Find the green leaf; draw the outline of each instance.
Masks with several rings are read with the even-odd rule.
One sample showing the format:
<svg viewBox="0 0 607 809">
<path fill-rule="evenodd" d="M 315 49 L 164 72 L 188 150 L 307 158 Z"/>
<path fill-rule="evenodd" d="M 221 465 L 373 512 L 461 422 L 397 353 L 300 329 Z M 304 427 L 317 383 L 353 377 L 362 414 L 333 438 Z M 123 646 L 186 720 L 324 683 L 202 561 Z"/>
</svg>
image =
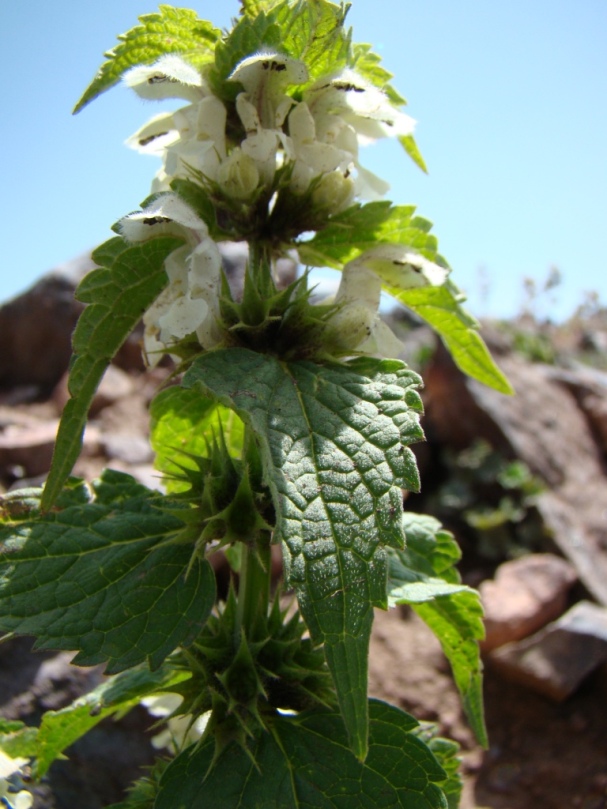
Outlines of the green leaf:
<svg viewBox="0 0 607 809">
<path fill-rule="evenodd" d="M 94 498 L 89 503 L 52 511 L 32 522 L 21 522 L 0 529 L 0 549 L 6 543 L 0 561 L 0 630 L 38 637 L 37 647 L 79 651 L 74 662 L 83 666 L 107 662 L 107 672 L 117 672 L 145 661 L 154 669 L 179 645 L 190 644 L 211 612 L 215 596 L 215 577 L 208 561 L 192 557 L 191 546 L 166 544 L 166 540 L 183 527 L 182 521 L 162 510 L 168 499 L 146 489 L 126 474 L 108 471 L 92 486 Z"/>
<path fill-rule="evenodd" d="M 186 468 L 197 469 L 197 464 L 192 456 L 206 456 L 208 452 L 208 443 L 212 436 L 223 432 L 227 448 L 233 457 L 240 457 L 243 445 L 244 433 L 244 425 L 238 416 L 233 411 L 202 395 L 197 391 L 176 386 L 165 390 L 155 397 L 151 405 L 151 444 L 156 453 L 155 467 L 167 475 L 166 485 L 169 491 L 187 490 L 190 484 L 176 480 L 171 480 L 171 475 L 176 473 L 176 464 Z"/>
<path fill-rule="evenodd" d="M 372 45 L 365 43 L 356 43 L 352 45 L 352 67 L 362 76 L 368 81 L 385 92 L 391 103 L 397 107 L 406 105 L 406 99 L 401 96 L 388 82 L 393 78 L 393 74 L 384 68 L 381 64 L 381 57 L 372 51 Z"/>
<path fill-rule="evenodd" d="M 310 83 L 327 74 L 334 74 L 346 66 L 349 58 L 351 33 L 344 30 L 344 24 L 349 6 L 340 5 L 322 0 L 300 0 L 296 4 L 283 3 L 275 10 L 275 17 L 280 27 L 282 35 L 281 51 L 304 62 L 308 70 Z"/>
<path fill-rule="evenodd" d="M 438 521 L 432 516 L 406 512 L 403 516 L 403 527 L 406 538 L 406 547 L 402 549 L 391 549 L 389 553 L 389 569 L 388 598 L 391 606 L 400 603 L 412 603 L 430 600 L 437 595 L 443 595 L 470 589 L 460 584 L 460 577 L 455 565 L 461 557 L 461 552 L 451 533 L 443 529 Z"/>
<path fill-rule="evenodd" d="M 61 492 L 81 449 L 82 437 L 90 404 L 107 366 L 146 310 L 151 305 L 167 283 L 164 260 L 171 252 L 182 244 L 181 239 L 162 237 L 120 250 L 120 246 L 114 238 L 103 245 L 104 255 L 113 257 L 112 266 L 95 270 L 87 275 L 78 288 L 76 297 L 88 305 L 81 314 L 73 336 L 73 355 L 68 384 L 70 398 L 64 409 L 58 433 L 53 460 L 42 500 L 42 509 L 49 509 Z"/>
<path fill-rule="evenodd" d="M 484 714 L 482 690 L 482 663 L 480 659 L 478 641 L 484 637 L 483 613 L 479 594 L 475 591 L 466 590 L 452 595 L 437 598 L 429 602 L 412 605 L 414 610 L 432 630 L 440 642 L 444 653 L 451 665 L 455 681 L 462 698 L 464 710 L 478 741 L 482 746 L 487 747 L 488 742 L 484 720 Z"/>
<path fill-rule="evenodd" d="M 190 748 L 179 755 L 162 776 L 155 809 L 202 809 L 211 806 L 215 809 L 232 809 L 237 806 L 270 809 L 396 809 L 447 809 L 444 793 L 436 783 L 444 780 L 446 775 L 429 748 L 415 733 L 417 722 L 407 714 L 392 706 L 373 700 L 369 703 L 370 722 L 369 754 L 363 764 L 350 752 L 339 714 L 328 711 L 305 712 L 295 717 L 276 717 L 271 732 L 264 733 L 251 744 L 250 755 L 232 743 L 211 768 L 214 751 L 212 738 L 196 749 Z"/>
<path fill-rule="evenodd" d="M 394 297 L 425 320 L 441 336 L 455 363 L 466 374 L 501 393 L 510 394 L 514 392 L 508 380 L 495 363 L 477 329 L 478 323 L 462 307 L 452 286 L 448 284 L 438 287 L 424 287 L 406 290 L 386 289 Z"/>
<path fill-rule="evenodd" d="M 456 742 L 437 736 L 437 726 L 431 723 L 421 723 L 416 730 L 417 735 L 426 743 L 447 775 L 446 780 L 439 783 L 447 801 L 448 809 L 458 809 L 463 787 L 463 781 L 460 770 L 461 760 L 458 756 L 459 746 Z"/>
<path fill-rule="evenodd" d="M 208 22 L 199 19 L 194 11 L 160 4 L 158 12 L 144 15 L 138 18 L 141 24 L 118 36 L 119 43 L 116 47 L 104 54 L 107 59 L 102 65 L 94 79 L 86 90 L 74 109 L 75 114 L 102 93 L 114 86 L 126 71 L 137 65 L 151 64 L 165 54 L 178 53 L 188 62 L 198 68 L 212 60 L 215 46 L 221 36 L 221 31 Z"/>
<path fill-rule="evenodd" d="M 444 263 L 437 254 L 438 247 L 436 237 L 430 234 L 431 223 L 421 217 L 414 216 L 415 206 L 394 206 L 388 201 L 378 201 L 362 205 L 358 204 L 331 218 L 329 226 L 316 233 L 312 239 L 298 244 L 297 248 L 301 261 L 309 266 L 326 267 L 341 269 L 346 263 L 377 244 L 390 243 L 407 245 L 432 261 Z"/>
<path fill-rule="evenodd" d="M 268 12 L 277 5 L 279 5 L 284 0 L 241 0 L 241 13 L 254 18 L 262 12 Z"/>
<path fill-rule="evenodd" d="M 227 349 L 203 355 L 189 368 L 183 384 L 196 387 L 236 411 L 257 437 L 277 516 L 277 537 L 282 540 L 287 574 L 297 593 L 302 612 L 314 640 L 323 642 L 353 750 L 362 758 L 366 751 L 367 729 L 366 701 L 368 645 L 372 622 L 372 605 L 386 605 L 386 559 L 384 546 L 402 547 L 402 488 L 417 490 L 419 483 L 414 456 L 407 445 L 423 437 L 419 424 L 421 403 L 416 389 L 420 378 L 399 361 L 359 359 L 348 364 L 319 366 L 309 362 L 285 362 L 244 349 Z"/>
<path fill-rule="evenodd" d="M 459 578 L 453 566 L 459 555 L 452 537 L 433 517 L 406 513 L 403 520 L 407 541 L 406 550 L 390 550 L 389 582 L 388 587 L 390 604 L 410 604 L 436 635 L 452 667 L 455 681 L 462 698 L 465 711 L 479 742 L 486 746 L 487 740 L 483 714 L 482 691 L 482 669 L 478 641 L 484 637 L 483 613 L 478 592 L 468 587 L 458 584 Z"/>
<path fill-rule="evenodd" d="M 424 159 L 413 136 L 412 135 L 400 136 L 399 141 L 409 156 L 424 173 L 429 173 Z"/>
<path fill-rule="evenodd" d="M 43 715 L 41 724 L 36 736 L 36 746 L 31 754 L 36 760 L 35 770 L 37 779 L 45 775 L 53 761 L 61 757 L 64 751 L 106 717 L 119 713 L 123 715 L 138 704 L 142 698 L 161 689 L 166 689 L 184 677 L 184 673 L 176 675 L 172 667 L 166 665 L 154 672 L 142 667 L 111 677 L 91 692 L 58 711 L 48 711 Z"/>
<path fill-rule="evenodd" d="M 25 757 L 30 759 L 36 755 L 36 741 L 38 732 L 37 728 L 26 726 L 23 722 L 7 720 L 0 718 L 0 751 L 13 758 Z"/>
</svg>

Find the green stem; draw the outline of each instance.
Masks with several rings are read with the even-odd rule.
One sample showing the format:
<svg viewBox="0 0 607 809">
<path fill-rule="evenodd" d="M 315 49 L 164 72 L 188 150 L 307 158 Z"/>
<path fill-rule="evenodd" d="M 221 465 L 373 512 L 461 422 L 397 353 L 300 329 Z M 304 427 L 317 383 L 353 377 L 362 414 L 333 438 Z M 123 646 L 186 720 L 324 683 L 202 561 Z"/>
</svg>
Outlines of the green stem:
<svg viewBox="0 0 607 809">
<path fill-rule="evenodd" d="M 266 531 L 260 531 L 256 542 L 246 545 L 242 557 L 239 580 L 237 626 L 238 630 L 244 629 L 245 635 L 249 638 L 253 638 L 266 620 L 267 616 L 270 591 L 271 563 L 271 550 L 270 533 Z"/>
</svg>

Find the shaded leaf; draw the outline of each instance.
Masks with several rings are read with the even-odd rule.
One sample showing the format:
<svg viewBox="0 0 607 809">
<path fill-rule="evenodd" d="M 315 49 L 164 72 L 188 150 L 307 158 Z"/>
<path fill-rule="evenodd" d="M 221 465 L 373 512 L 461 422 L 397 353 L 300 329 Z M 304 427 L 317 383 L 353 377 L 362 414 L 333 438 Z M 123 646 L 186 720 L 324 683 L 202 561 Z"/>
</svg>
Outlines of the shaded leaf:
<svg viewBox="0 0 607 809">
<path fill-rule="evenodd" d="M 351 753 L 340 716 L 332 711 L 305 712 L 294 717 L 277 716 L 271 730 L 253 741 L 250 757 L 233 743 L 226 749 L 208 773 L 215 752 L 212 738 L 196 749 L 190 748 L 179 755 L 164 773 L 154 809 L 174 809 L 181 806 L 191 809 L 232 809 L 236 806 L 270 809 L 389 809 L 447 809 L 444 793 L 436 783 L 444 780 L 446 775 L 427 745 L 414 733 L 418 723 L 407 714 L 392 706 L 373 700 L 369 703 L 369 754 L 363 764 Z"/>
<path fill-rule="evenodd" d="M 285 362 L 241 348 L 211 352 L 197 359 L 187 373 L 183 384 L 197 387 L 234 410 L 251 426 L 259 442 L 267 481 L 273 496 L 277 519 L 277 536 L 282 540 L 287 574 L 297 593 L 302 612 L 314 639 L 323 642 L 352 746 L 358 756 L 364 757 L 367 734 L 366 697 L 368 644 L 372 621 L 372 605 L 386 605 L 386 559 L 384 546 L 402 547 L 402 488 L 416 490 L 419 484 L 415 459 L 408 445 L 422 437 L 419 421 L 421 403 L 416 389 L 420 379 L 401 362 L 360 359 L 347 364 L 319 366 L 309 362 Z"/>
<path fill-rule="evenodd" d="M 111 360 L 147 309 L 151 305 L 167 283 L 163 260 L 182 243 L 180 239 L 161 237 L 122 250 L 115 238 L 105 243 L 103 255 L 112 259 L 111 267 L 96 269 L 87 275 L 78 288 L 76 297 L 88 305 L 79 318 L 73 337 L 73 355 L 67 387 L 71 396 L 64 409 L 58 433 L 51 469 L 46 483 L 42 501 L 43 510 L 50 508 L 62 490 L 81 449 L 82 437 L 90 404 L 103 375 Z"/>
<path fill-rule="evenodd" d="M 35 773 L 37 778 L 43 778 L 53 761 L 61 757 L 63 752 L 103 719 L 114 714 L 123 715 L 138 704 L 142 698 L 161 689 L 166 688 L 187 676 L 182 673 L 176 674 L 172 667 L 166 665 L 153 672 L 144 666 L 109 678 L 91 692 L 78 699 L 59 711 L 48 711 L 43 715 L 40 727 L 37 732 L 35 748 L 31 754 L 36 758 Z"/>
<path fill-rule="evenodd" d="M 144 15 L 138 18 L 141 24 L 118 36 L 119 44 L 105 54 L 107 60 L 103 63 L 95 77 L 74 108 L 75 114 L 102 93 L 114 86 L 129 69 L 138 65 L 152 64 L 162 56 L 169 53 L 177 53 L 195 67 L 200 67 L 212 60 L 215 45 L 221 36 L 221 31 L 208 22 L 199 19 L 194 11 L 160 4 L 158 12 Z"/>
<path fill-rule="evenodd" d="M 215 600 L 215 577 L 207 560 L 191 559 L 191 546 L 162 544 L 184 525 L 178 518 L 161 510 L 167 499 L 136 483 L 129 475 L 108 471 L 92 486 L 94 497 L 89 503 L 52 511 L 32 522 L 20 522 L 0 529 L 0 576 L 0 630 L 37 637 L 37 647 L 78 651 L 74 663 L 87 666 L 106 662 L 108 672 L 116 672 L 146 661 L 154 669 L 180 644 L 189 645 L 207 619 Z"/>
</svg>

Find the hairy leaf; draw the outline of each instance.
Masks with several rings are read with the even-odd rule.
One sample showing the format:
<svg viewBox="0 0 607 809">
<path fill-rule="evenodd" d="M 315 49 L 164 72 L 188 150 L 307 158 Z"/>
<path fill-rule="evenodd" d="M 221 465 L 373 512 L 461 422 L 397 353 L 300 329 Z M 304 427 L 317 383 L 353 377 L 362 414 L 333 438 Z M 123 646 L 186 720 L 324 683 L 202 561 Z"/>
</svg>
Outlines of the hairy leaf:
<svg viewBox="0 0 607 809">
<path fill-rule="evenodd" d="M 116 47 L 104 54 L 107 59 L 100 68 L 97 74 L 74 108 L 75 114 L 102 93 L 114 86 L 126 71 L 137 65 L 152 64 L 165 54 L 177 53 L 197 68 L 212 60 L 215 45 L 221 36 L 221 31 L 208 22 L 199 19 L 194 11 L 182 8 L 175 8 L 169 5 L 159 5 L 159 12 L 144 15 L 139 18 L 141 24 L 118 36 L 119 43 Z"/>
<path fill-rule="evenodd" d="M 276 20 L 280 26 L 283 37 L 281 50 L 292 57 L 305 62 L 309 75 L 309 80 L 313 81 L 328 74 L 333 74 L 346 66 L 350 50 L 350 32 L 344 31 L 344 23 L 348 8 L 324 0 L 300 0 L 294 4 L 282 3 L 276 10 Z"/>
<path fill-rule="evenodd" d="M 323 641 L 352 746 L 357 755 L 364 757 L 367 734 L 366 697 L 368 644 L 372 621 L 372 605 L 386 605 L 386 559 L 384 546 L 402 547 L 402 488 L 417 489 L 419 481 L 414 457 L 407 445 L 423 437 L 419 423 L 421 403 L 416 389 L 420 379 L 401 362 L 360 359 L 344 365 L 319 366 L 308 362 L 287 363 L 243 349 L 228 349 L 201 356 L 186 374 L 184 385 L 197 386 L 237 412 L 252 428 L 258 439 L 277 515 L 277 536 L 282 540 L 287 574 L 296 590 L 304 618 L 315 640 Z"/>
<path fill-rule="evenodd" d="M 407 714 L 392 706 L 373 700 L 370 704 L 369 753 L 363 764 L 351 753 L 339 714 L 328 711 L 305 712 L 295 717 L 276 717 L 271 730 L 252 741 L 250 755 L 234 744 L 228 747 L 209 771 L 214 756 L 214 746 L 212 738 L 198 748 L 185 750 L 169 765 L 162 778 L 155 809 L 172 809 L 176 807 L 226 809 L 261 806 L 265 809 L 381 809 L 447 809 L 444 793 L 436 783 L 444 780 L 446 775 L 429 748 L 415 733 L 417 722 Z"/>
<path fill-rule="evenodd" d="M 406 549 L 390 550 L 389 581 L 388 587 L 390 604 L 410 604 L 434 632 L 451 664 L 456 684 L 462 696 L 465 711 L 480 744 L 487 744 L 482 702 L 482 670 L 478 642 L 484 635 L 481 604 L 478 592 L 459 583 L 459 576 L 453 566 L 459 558 L 459 550 L 450 533 L 443 530 L 437 520 L 429 516 L 406 513 L 403 520 L 407 541 Z"/>
<path fill-rule="evenodd" d="M 385 92 L 391 103 L 398 107 L 406 104 L 406 99 L 399 94 L 389 83 L 394 75 L 381 65 L 381 57 L 372 51 L 372 45 L 365 43 L 356 43 L 352 45 L 352 65 L 354 69 L 368 81 Z"/>
<path fill-rule="evenodd" d="M 193 390 L 175 386 L 162 391 L 151 403 L 151 441 L 156 454 L 156 467 L 168 476 L 166 484 L 170 491 L 177 491 L 188 488 L 188 484 L 177 480 L 171 480 L 171 476 L 177 471 L 176 464 L 188 468 L 197 469 L 196 463 L 191 456 L 207 456 L 209 438 L 222 432 L 228 449 L 234 457 L 240 457 L 243 445 L 244 433 L 244 425 L 234 411 L 225 407 Z"/>
<path fill-rule="evenodd" d="M 146 661 L 154 669 L 179 645 L 189 645 L 209 615 L 215 599 L 215 577 L 207 560 L 191 559 L 192 549 L 186 545 L 162 544 L 184 525 L 178 518 L 161 510 L 167 499 L 137 484 L 129 475 L 108 471 L 92 486 L 94 496 L 90 503 L 54 510 L 33 521 L 10 524 L 0 529 L 0 604 L 0 630 L 37 637 L 37 647 L 79 651 L 74 662 L 85 666 L 106 662 L 108 672 L 116 672 Z"/>
<path fill-rule="evenodd" d="M 88 274 L 77 289 L 76 297 L 88 305 L 81 314 L 73 336 L 73 355 L 69 376 L 68 387 L 71 398 L 65 406 L 58 433 L 52 465 L 42 499 L 42 508 L 49 509 L 58 497 L 71 471 L 80 451 L 83 433 L 90 404 L 107 366 L 146 310 L 151 305 L 167 283 L 163 260 L 182 243 L 179 239 L 162 237 L 122 249 L 115 238 L 102 246 L 102 256 L 111 259 L 111 266 L 95 270 Z"/>
<path fill-rule="evenodd" d="M 262 12 L 267 12 L 277 5 L 283 2 L 283 0 L 241 0 L 241 13 L 251 17 L 255 17 Z"/>
</svg>

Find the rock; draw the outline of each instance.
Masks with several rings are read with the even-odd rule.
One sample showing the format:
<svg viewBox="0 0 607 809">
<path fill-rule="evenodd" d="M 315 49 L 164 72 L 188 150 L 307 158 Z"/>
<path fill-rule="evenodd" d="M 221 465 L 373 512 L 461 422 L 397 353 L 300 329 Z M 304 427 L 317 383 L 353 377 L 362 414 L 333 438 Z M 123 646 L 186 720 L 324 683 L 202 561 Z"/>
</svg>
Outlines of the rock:
<svg viewBox="0 0 607 809">
<path fill-rule="evenodd" d="M 498 569 L 494 579 L 484 581 L 479 588 L 484 609 L 486 636 L 481 649 L 488 651 L 505 644 L 529 636 L 560 616 L 566 608 L 568 591 L 577 578 L 573 567 L 563 559 L 551 554 L 533 554 L 502 564 Z"/>
<path fill-rule="evenodd" d="M 584 366 L 578 366 L 573 369 L 567 369 L 555 367 L 548 369 L 548 373 L 552 379 L 566 388 L 573 394 L 580 408 L 587 418 L 601 451 L 607 460 L 607 372 Z"/>
<path fill-rule="evenodd" d="M 607 479 L 603 454 L 597 445 L 592 428 L 571 392 L 555 379 L 553 367 L 529 363 L 515 356 L 500 356 L 500 365 L 515 388 L 516 396 L 505 396 L 463 375 L 455 366 L 444 349 L 439 351 L 424 377 L 426 389 L 424 397 L 426 412 L 424 424 L 429 440 L 457 450 L 467 447 L 476 439 L 484 439 L 508 458 L 518 458 L 546 483 L 547 490 L 537 498 L 537 508 L 554 545 L 574 565 L 583 584 L 594 599 L 607 606 L 607 534 L 605 530 L 605 510 L 607 502 Z"/>
<path fill-rule="evenodd" d="M 116 459 L 130 465 L 139 465 L 148 463 L 152 461 L 154 457 L 154 453 L 151 447 L 148 439 L 140 435 L 124 433 L 111 433 L 104 436 L 102 440 L 103 448 L 108 459 Z"/>
<path fill-rule="evenodd" d="M 587 601 L 581 601 L 573 607 L 558 620 L 534 635 L 521 641 L 510 643 L 492 652 L 489 659 L 503 674 L 516 681 L 532 688 L 556 701 L 562 701 L 573 694 L 587 676 L 607 661 L 607 609 Z"/>
<path fill-rule="evenodd" d="M 74 284 L 63 276 L 53 274 L 43 278 L 26 292 L 0 307 L 0 333 L 2 337 L 2 350 L 0 354 L 0 388 L 6 389 L 17 386 L 35 386 L 37 396 L 43 396 L 51 392 L 67 368 L 71 352 L 71 335 L 83 305 L 74 300 Z"/>
<path fill-rule="evenodd" d="M 0 478 L 11 481 L 26 478 L 35 478 L 45 474 L 50 468 L 58 424 L 58 419 L 42 420 L 20 416 L 16 413 L 15 418 L 2 425 L 4 428 L 0 434 Z M 99 431 L 92 425 L 88 425 L 85 431 L 83 443 L 86 452 L 93 453 L 99 451 Z"/>
</svg>

